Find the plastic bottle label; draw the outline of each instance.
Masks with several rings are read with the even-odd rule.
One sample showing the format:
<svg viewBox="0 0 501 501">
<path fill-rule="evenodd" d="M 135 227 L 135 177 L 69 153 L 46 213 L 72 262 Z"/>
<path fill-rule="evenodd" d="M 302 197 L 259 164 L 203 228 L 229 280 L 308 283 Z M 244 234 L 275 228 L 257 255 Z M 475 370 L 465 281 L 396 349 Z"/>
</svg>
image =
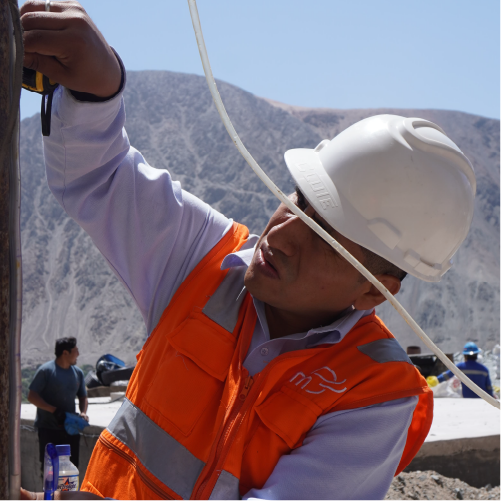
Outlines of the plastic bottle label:
<svg viewBox="0 0 501 501">
<path fill-rule="evenodd" d="M 58 485 L 57 490 L 64 491 L 78 491 L 79 487 L 79 475 L 72 475 L 70 476 L 59 476 L 58 481 Z"/>
</svg>

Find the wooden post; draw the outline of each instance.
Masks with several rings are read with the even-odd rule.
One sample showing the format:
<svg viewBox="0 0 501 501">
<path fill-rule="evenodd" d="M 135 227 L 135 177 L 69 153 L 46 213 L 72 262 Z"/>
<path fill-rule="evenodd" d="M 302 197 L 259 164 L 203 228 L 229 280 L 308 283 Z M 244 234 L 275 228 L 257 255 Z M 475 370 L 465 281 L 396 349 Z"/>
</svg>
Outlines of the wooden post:
<svg viewBox="0 0 501 501">
<path fill-rule="evenodd" d="M 17 0 L 0 0 L 0 499 L 19 498 L 20 476 L 20 447 L 19 422 L 20 400 L 20 325 L 19 321 L 21 309 L 20 298 L 21 270 L 19 212 L 19 198 L 20 194 L 18 154 L 19 122 L 19 105 L 23 51 L 22 39 Z"/>
<path fill-rule="evenodd" d="M 9 173 L 11 142 L 10 138 L 4 142 L 4 151 L 0 153 L 0 310 L 0 499 L 9 499 L 9 494 L 9 351 L 10 289 L 9 234 Z M 7 0 L 0 0 L 0 138 L 4 138 L 6 134 L 7 120 L 11 105 L 10 72 L 11 17 Z"/>
</svg>

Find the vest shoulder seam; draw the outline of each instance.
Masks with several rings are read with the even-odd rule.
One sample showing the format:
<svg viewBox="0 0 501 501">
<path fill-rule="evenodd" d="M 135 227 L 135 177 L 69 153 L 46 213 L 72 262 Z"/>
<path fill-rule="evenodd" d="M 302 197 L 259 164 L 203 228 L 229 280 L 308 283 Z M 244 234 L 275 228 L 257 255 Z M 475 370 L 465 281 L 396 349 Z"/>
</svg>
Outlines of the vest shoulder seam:
<svg viewBox="0 0 501 501">
<path fill-rule="evenodd" d="M 202 270 L 216 258 L 232 239 L 236 238 L 240 232 L 248 237 L 249 232 L 246 226 L 234 222 L 232 227 L 221 239 L 202 259 L 190 273 L 186 279 L 182 282 L 172 297 L 169 303 L 163 312 L 157 324 L 151 333 L 143 347 L 143 351 L 147 347 L 151 340 L 157 332 L 159 326 L 162 325 L 164 319 L 170 312 L 172 307 L 189 284 Z M 227 270 L 221 270 L 222 275 L 221 282 L 229 271 Z"/>
</svg>

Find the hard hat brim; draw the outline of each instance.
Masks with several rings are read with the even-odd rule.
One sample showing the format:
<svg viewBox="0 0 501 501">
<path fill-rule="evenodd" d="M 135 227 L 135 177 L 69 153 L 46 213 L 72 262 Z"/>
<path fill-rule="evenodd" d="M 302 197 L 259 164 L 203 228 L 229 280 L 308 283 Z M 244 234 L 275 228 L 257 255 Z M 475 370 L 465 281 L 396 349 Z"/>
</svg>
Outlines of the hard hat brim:
<svg viewBox="0 0 501 501">
<path fill-rule="evenodd" d="M 331 224 L 335 220 L 343 217 L 343 207 L 337 189 L 325 170 L 317 152 L 309 149 L 293 149 L 287 151 L 284 155 L 285 162 L 296 184 L 308 201 L 319 215 Z"/>
<path fill-rule="evenodd" d="M 363 120 L 347 128 L 331 140 L 324 140 L 314 149 L 291 149 L 284 156 L 288 168 L 295 182 L 313 208 L 338 232 L 350 240 L 382 257 L 413 276 L 428 282 L 438 282 L 451 266 L 453 256 L 468 232 L 473 215 L 475 186 L 475 175 L 470 162 L 437 125 L 419 118 L 407 118 L 394 115 L 378 115 Z"/>
<path fill-rule="evenodd" d="M 349 226 L 364 227 L 368 222 L 347 202 L 343 198 L 322 165 L 318 152 L 312 149 L 293 149 L 287 151 L 284 155 L 285 162 L 294 181 L 309 203 L 321 217 L 327 221 L 330 226 L 347 238 L 379 255 L 386 255 L 380 240 L 370 235 L 366 235 L 366 240 L 371 239 L 370 244 L 361 241 L 348 231 Z M 424 281 L 431 282 L 437 282 L 441 281 L 441 276 L 430 276 L 422 274 L 402 263 L 401 268 L 408 273 Z"/>
</svg>

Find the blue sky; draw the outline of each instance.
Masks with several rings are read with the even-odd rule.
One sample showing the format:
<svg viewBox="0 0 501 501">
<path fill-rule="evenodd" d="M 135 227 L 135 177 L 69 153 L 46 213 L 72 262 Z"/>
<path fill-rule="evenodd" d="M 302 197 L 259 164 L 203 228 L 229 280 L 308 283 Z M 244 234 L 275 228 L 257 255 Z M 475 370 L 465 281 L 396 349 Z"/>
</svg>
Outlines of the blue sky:
<svg viewBox="0 0 501 501">
<path fill-rule="evenodd" d="M 500 5 L 496 0 L 307 0 L 198 0 L 198 7 L 213 72 L 216 77 L 260 96 L 299 106 L 337 108 L 431 108 L 457 110 L 494 118 L 500 117 Z M 186 0 L 82 0 L 82 4 L 109 42 L 120 54 L 128 70 L 168 70 L 203 75 Z M 40 110 L 40 96 L 23 91 L 21 106 L 22 119 Z"/>
</svg>

